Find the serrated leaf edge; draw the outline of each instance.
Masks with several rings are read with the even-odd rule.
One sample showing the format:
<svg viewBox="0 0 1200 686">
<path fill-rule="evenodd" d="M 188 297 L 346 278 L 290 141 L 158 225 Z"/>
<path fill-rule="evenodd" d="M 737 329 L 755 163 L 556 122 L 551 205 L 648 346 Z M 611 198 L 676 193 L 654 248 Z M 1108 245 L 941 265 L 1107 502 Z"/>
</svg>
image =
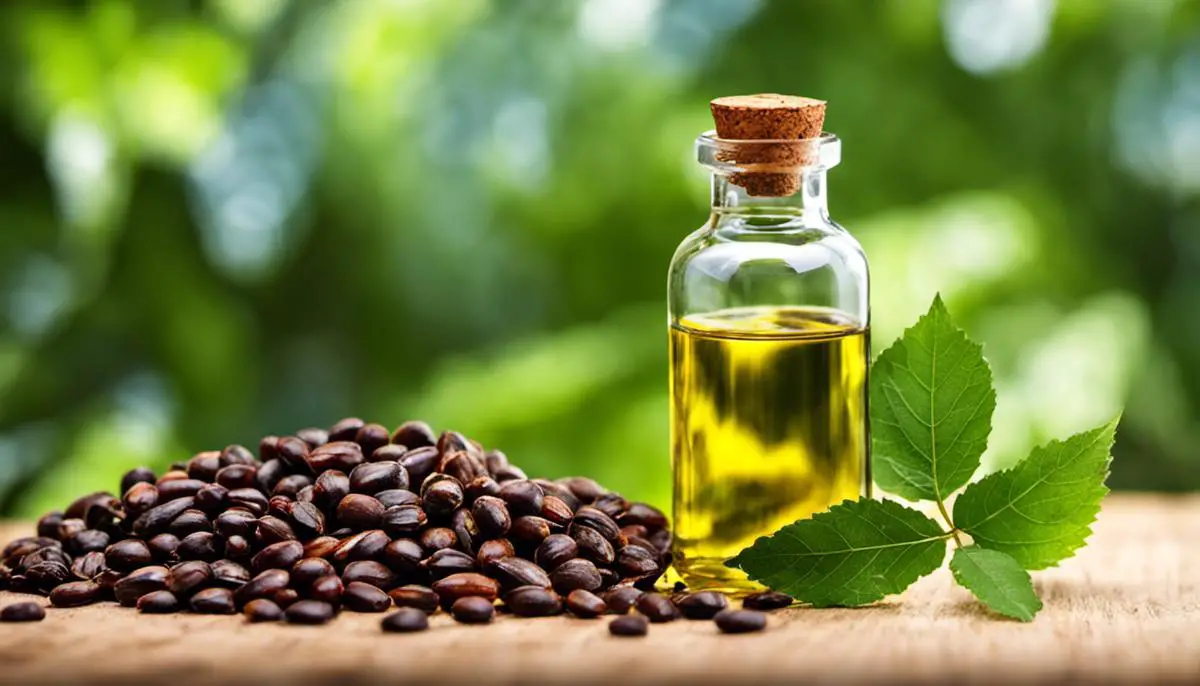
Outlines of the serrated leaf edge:
<svg viewBox="0 0 1200 686">
<path fill-rule="evenodd" d="M 863 497 L 856 500 L 847 499 L 809 518 L 798 520 L 782 527 L 772 534 L 758 537 L 755 542 L 724 562 L 727 567 L 741 569 L 739 561 L 743 554 L 764 544 L 774 537 L 780 535 L 786 536 L 798 541 L 800 540 L 793 532 L 793 527 L 810 522 L 824 523 L 825 519 L 836 518 L 832 513 L 835 508 L 858 505 L 868 502 L 894 505 L 902 509 L 925 516 L 931 522 L 938 524 L 935 520 L 919 510 L 908 507 L 894 500 L 867 498 Z M 815 602 L 796 595 L 797 599 L 815 608 L 834 607 L 859 607 L 876 602 L 888 596 L 901 593 L 917 581 L 945 565 L 945 550 L 938 564 L 927 572 L 920 574 L 904 588 L 890 593 L 882 593 L 872 599 L 850 604 Z M 895 543 L 864 548 L 849 548 L 841 550 L 828 551 L 825 555 L 846 554 L 861 551 L 915 546 L 936 541 L 948 541 L 952 536 L 953 532 L 943 530 L 937 535 L 902 543 Z M 764 552 L 760 554 L 765 558 L 778 557 L 801 557 L 796 555 L 772 554 Z M 764 584 L 765 580 L 743 569 L 749 579 Z M 839 588 L 843 588 L 856 575 L 845 580 Z"/>
<path fill-rule="evenodd" d="M 1121 419 L 1120 415 L 1106 424 L 1078 432 L 1064 439 L 1053 439 L 1042 445 L 1036 446 L 1024 459 L 1007 469 L 992 473 L 983 478 L 968 484 L 967 490 L 1019 469 L 1035 451 L 1048 448 L 1053 445 L 1065 443 L 1080 435 L 1097 431 L 1097 440 L 1101 439 L 1106 433 L 1100 430 L 1111 428 L 1111 432 L 1105 464 L 1099 487 L 1099 495 L 1095 505 L 1090 508 L 1090 520 L 1081 526 L 1084 534 L 1078 544 L 1059 560 L 1040 566 L 1023 567 L 1030 571 L 1054 568 L 1066 560 L 1073 558 L 1082 548 L 1086 547 L 1093 532 L 1092 527 L 1101 509 L 1102 500 L 1112 491 L 1107 486 L 1107 479 L 1111 472 L 1112 455 L 1111 451 L 1115 441 L 1115 433 Z M 957 523 L 958 517 L 955 512 L 956 528 L 969 535 L 975 543 L 985 548 L 1005 552 L 986 543 L 996 544 L 994 540 L 974 534 L 968 527 L 959 527 Z M 971 527 L 977 527 L 989 521 L 1003 511 L 1011 507 L 1013 501 L 1018 500 L 1032 490 L 1032 486 L 1019 496 L 1011 500 L 1009 504 L 980 521 L 973 523 Z M 1016 543 L 1045 543 L 1067 537 L 1077 527 L 1071 527 L 1056 538 L 1034 541 L 1024 541 Z M 1088 444 L 1071 458 L 1073 460 L 1096 443 Z M 1042 478 L 1036 484 L 1044 482 L 1046 478 Z"/>
<path fill-rule="evenodd" d="M 950 561 L 949 566 L 952 575 L 958 585 L 969 592 L 982 604 L 992 612 L 1024 622 L 1031 622 L 1044 605 L 1034 590 L 1034 596 L 1037 601 L 1037 606 L 1028 617 L 1013 614 L 994 607 L 978 594 L 975 589 L 968 585 L 961 576 L 959 570 L 955 565 L 955 561 L 958 557 L 959 552 L 968 550 L 973 546 L 965 546 L 956 549 Z M 1027 570 L 1022 569 L 1022 571 L 1032 587 L 1032 578 Z M 1001 551 L 990 550 L 994 552 L 1007 555 Z M 978 545 L 979 549 L 991 550 Z M 967 556 L 963 560 L 970 560 Z M 1015 606 L 1020 604 L 1014 602 Z M 1014 559 L 1014 563 L 1018 562 Z"/>
<path fill-rule="evenodd" d="M 903 369 L 890 357 L 898 344 L 903 341 L 928 318 L 933 318 L 932 326 L 938 326 L 939 316 L 943 316 L 950 327 L 970 349 L 977 351 L 986 375 L 986 384 L 991 392 L 990 397 L 993 413 L 997 399 L 994 384 L 994 375 L 989 362 L 983 354 L 983 346 L 974 340 L 960 327 L 955 323 L 939 293 L 935 295 L 928 311 L 909 327 L 886 349 L 879 353 L 872 362 L 872 368 L 880 362 Z M 978 470 L 978 463 L 972 474 L 968 475 L 965 482 L 953 487 L 948 493 L 942 493 L 937 474 L 937 459 L 914 441 L 901 427 L 897 426 L 910 448 L 928 461 L 933 497 L 924 494 L 924 485 L 904 477 L 903 473 L 912 471 L 883 454 L 873 450 L 872 461 L 879 460 L 887 463 L 890 471 L 900 477 L 909 488 L 909 493 L 898 492 L 895 494 L 910 500 L 924 500 L 942 502 L 956 490 L 970 483 L 972 477 Z M 889 386 L 879 386 L 894 413 L 897 407 L 892 400 Z M 993 427 L 989 418 L 987 432 L 984 438 L 984 449 L 980 451 L 980 460 L 985 451 Z M 932 450 L 936 450 L 936 422 L 930 427 Z M 988 402 L 987 394 L 971 414 L 972 420 L 983 405 Z M 925 424 L 905 402 L 903 407 L 920 422 Z M 956 400 L 947 414 L 954 411 L 958 405 Z M 881 421 L 872 416 L 871 422 Z M 959 440 L 957 435 L 951 445 Z M 968 388 L 977 384 L 971 383 Z"/>
</svg>

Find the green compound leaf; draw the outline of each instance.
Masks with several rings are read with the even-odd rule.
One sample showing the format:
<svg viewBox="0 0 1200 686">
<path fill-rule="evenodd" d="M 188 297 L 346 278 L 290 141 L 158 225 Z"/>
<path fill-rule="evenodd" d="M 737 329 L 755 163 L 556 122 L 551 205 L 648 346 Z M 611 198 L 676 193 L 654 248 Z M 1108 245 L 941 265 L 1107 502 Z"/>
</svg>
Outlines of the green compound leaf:
<svg viewBox="0 0 1200 686">
<path fill-rule="evenodd" d="M 1035 449 L 1027 459 L 1010 469 L 990 475 L 967 488 L 956 501 L 953 512 L 956 526 L 969 534 L 979 546 L 1008 553 L 1025 569 L 1034 570 L 1055 566 L 1085 544 L 1104 495 L 1108 492 L 1105 482 L 1111 460 L 1110 452 L 1119 418 L 1103 426 Z"/>
<path fill-rule="evenodd" d="M 1015 559 L 1005 553 L 976 546 L 968 546 L 956 550 L 950 563 L 950 568 L 955 579 L 960 585 L 969 590 L 986 606 L 999 614 L 1026 622 L 1031 621 L 1043 605 L 1034 590 L 1030 576 Z"/>
<path fill-rule="evenodd" d="M 954 325 L 939 295 L 926 315 L 875 360 L 870 377 L 870 399 L 874 478 L 881 489 L 910 500 L 942 500 L 967 483 L 979 466 L 989 435 L 996 398 L 990 369 L 982 354 L 982 348 Z"/>
<path fill-rule="evenodd" d="M 861 500 L 847 501 L 813 517 L 785 526 L 770 537 L 761 538 L 725 564 L 742 568 L 752 579 L 817 607 L 865 605 L 902 591 L 922 576 L 939 568 L 945 559 L 947 534 L 934 520 L 892 501 Z"/>
</svg>

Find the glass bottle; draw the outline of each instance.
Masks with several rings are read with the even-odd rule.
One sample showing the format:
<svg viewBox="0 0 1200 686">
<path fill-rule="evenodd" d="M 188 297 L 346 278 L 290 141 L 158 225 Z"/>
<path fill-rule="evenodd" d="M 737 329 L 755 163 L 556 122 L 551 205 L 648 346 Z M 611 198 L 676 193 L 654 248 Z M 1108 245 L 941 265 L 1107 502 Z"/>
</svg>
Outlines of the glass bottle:
<svg viewBox="0 0 1200 686">
<path fill-rule="evenodd" d="M 762 590 L 738 570 L 725 567 L 724 562 L 760 537 L 847 499 L 870 494 L 867 383 L 869 348 L 868 267 L 860 244 L 828 216 L 825 173 L 840 161 L 840 140 L 828 132 L 816 139 L 784 141 L 726 141 L 709 132 L 696 139 L 697 160 L 711 171 L 711 216 L 704 226 L 686 238 L 675 253 L 669 272 L 669 317 L 674 545 L 674 569 L 691 589 L 710 588 L 735 593 Z M 785 196 L 752 195 L 754 173 L 725 160 L 752 158 L 738 151 L 751 146 L 792 146 L 800 165 L 785 171 Z"/>
</svg>

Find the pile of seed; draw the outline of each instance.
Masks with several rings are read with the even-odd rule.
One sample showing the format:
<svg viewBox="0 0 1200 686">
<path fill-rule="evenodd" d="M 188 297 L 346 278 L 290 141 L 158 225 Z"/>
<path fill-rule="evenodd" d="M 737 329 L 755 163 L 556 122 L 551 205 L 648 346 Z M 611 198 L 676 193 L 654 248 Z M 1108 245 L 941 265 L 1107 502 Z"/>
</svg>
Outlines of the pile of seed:
<svg viewBox="0 0 1200 686">
<path fill-rule="evenodd" d="M 40 519 L 36 536 L 10 542 L 0 556 L 0 590 L 48 595 L 54 607 L 73 607 L 110 600 L 146 613 L 244 614 L 250 622 L 283 620 L 296 624 L 325 624 L 341 610 L 383 613 L 394 605 L 401 609 L 382 620 L 384 631 L 413 631 L 427 628 L 427 616 L 441 608 L 463 623 L 489 623 L 501 598 L 504 610 L 524 617 L 557 615 L 567 610 L 581 619 L 620 613 L 608 628 L 615 635 L 645 635 L 647 622 L 713 617 L 724 632 L 754 631 L 765 627 L 765 616 L 753 610 L 728 610 L 725 596 L 710 591 L 666 597 L 651 591 L 670 562 L 671 533 L 664 513 L 649 505 L 629 501 L 586 478 L 530 479 L 504 456 L 450 430 L 437 436 L 426 422 L 408 421 L 393 432 L 380 425 L 348 417 L 327 430 L 307 428 L 291 436 L 262 438 L 257 457 L 241 444 L 198 454 L 159 476 L 143 467 L 123 475 L 120 498 L 106 492 L 90 494 Z M 16 603 L 0 610 L 0 621 L 37 621 L 45 616 L 37 603 Z M 747 600 L 744 607 L 764 609 L 791 604 L 787 595 L 765 594 Z"/>
</svg>

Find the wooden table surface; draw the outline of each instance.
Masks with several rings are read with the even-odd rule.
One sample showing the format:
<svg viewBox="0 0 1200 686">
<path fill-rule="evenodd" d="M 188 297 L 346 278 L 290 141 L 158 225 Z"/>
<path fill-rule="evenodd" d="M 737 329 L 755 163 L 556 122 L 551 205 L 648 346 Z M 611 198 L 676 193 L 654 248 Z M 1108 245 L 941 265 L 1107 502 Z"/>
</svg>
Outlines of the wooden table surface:
<svg viewBox="0 0 1200 686">
<path fill-rule="evenodd" d="M 1007 621 L 986 614 L 943 570 L 922 580 L 903 595 L 866 609 L 791 609 L 773 614 L 767 633 L 724 637 L 707 621 L 652 626 L 646 639 L 610 638 L 603 620 L 499 618 L 492 626 L 462 626 L 439 614 L 427 632 L 407 635 L 381 634 L 378 615 L 344 614 L 328 626 L 246 625 L 241 618 L 185 615 L 147 616 L 110 604 L 67 610 L 50 609 L 46 621 L 33 624 L 0 624 L 0 682 L 19 684 L 86 682 L 91 684 L 165 682 L 180 684 L 366 683 L 597 684 L 725 684 L 897 682 L 1200 683 L 1200 497 L 1115 495 L 1108 498 L 1090 547 L 1061 567 L 1033 575 L 1046 607 L 1031 625 Z M 28 534 L 30 526 L 0 526 L 0 541 Z M 33 598 L 0 592 L 0 604 Z"/>
</svg>

